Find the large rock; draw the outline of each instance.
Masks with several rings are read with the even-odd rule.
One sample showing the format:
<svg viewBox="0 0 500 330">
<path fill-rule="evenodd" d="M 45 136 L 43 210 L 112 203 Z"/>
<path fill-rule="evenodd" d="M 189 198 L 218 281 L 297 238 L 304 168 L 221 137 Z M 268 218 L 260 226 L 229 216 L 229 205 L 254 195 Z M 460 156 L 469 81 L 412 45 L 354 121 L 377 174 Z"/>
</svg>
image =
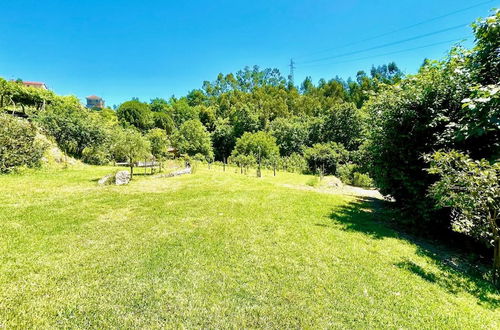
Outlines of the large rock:
<svg viewBox="0 0 500 330">
<path fill-rule="evenodd" d="M 191 167 L 186 167 L 185 169 L 174 172 L 168 174 L 168 177 L 180 176 L 181 175 L 187 174 L 191 174 L 192 170 Z"/>
<path fill-rule="evenodd" d="M 131 176 L 129 171 L 120 171 L 115 174 L 115 184 L 118 185 L 122 185 L 127 184 L 130 182 Z"/>
<path fill-rule="evenodd" d="M 100 179 L 98 182 L 99 185 L 109 185 L 114 183 L 115 179 L 115 175 L 111 174 L 109 174 Z"/>
<path fill-rule="evenodd" d="M 158 175 L 154 177 L 159 178 L 173 177 L 192 173 L 192 168 L 188 166 L 189 167 L 184 168 L 184 169 L 173 172 L 166 174 Z"/>
</svg>

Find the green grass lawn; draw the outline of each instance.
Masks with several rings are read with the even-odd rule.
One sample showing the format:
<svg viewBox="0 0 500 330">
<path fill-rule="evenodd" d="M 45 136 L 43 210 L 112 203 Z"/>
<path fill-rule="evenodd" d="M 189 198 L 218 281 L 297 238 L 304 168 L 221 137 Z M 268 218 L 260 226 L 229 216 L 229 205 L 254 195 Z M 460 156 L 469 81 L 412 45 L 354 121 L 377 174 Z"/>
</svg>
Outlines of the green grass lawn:
<svg viewBox="0 0 500 330">
<path fill-rule="evenodd" d="M 0 177 L 0 328 L 53 327 L 75 328 L 190 327 L 242 328 L 259 327 L 284 328 L 373 328 L 500 328 L 500 295 L 484 280 L 455 270 L 422 245 L 407 240 L 378 221 L 378 213 L 370 200 L 293 188 L 289 185 L 303 186 L 310 178 L 306 176 L 280 173 L 275 179 L 267 173 L 263 179 L 237 174 L 234 169 L 224 172 L 201 168 L 193 175 L 171 178 L 138 177 L 128 186 L 98 186 L 96 180 L 112 170 L 104 167 L 85 167 L 78 169 L 38 172 Z"/>
</svg>

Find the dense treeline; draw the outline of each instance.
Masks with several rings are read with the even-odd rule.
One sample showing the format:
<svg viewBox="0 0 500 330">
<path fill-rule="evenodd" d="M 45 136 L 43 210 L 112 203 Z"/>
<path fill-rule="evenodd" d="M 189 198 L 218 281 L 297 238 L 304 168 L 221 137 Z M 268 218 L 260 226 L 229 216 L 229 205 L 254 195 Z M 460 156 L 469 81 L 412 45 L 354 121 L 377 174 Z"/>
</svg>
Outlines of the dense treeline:
<svg viewBox="0 0 500 330">
<path fill-rule="evenodd" d="M 256 164 L 312 173 L 337 175 L 346 183 L 366 186 L 372 183 L 385 195 L 390 196 L 405 214 L 401 221 L 429 232 L 450 227 L 500 248 L 498 209 L 499 197 L 494 184 L 492 196 L 483 207 L 491 213 L 489 226 L 480 226 L 481 235 L 475 234 L 477 219 L 467 218 L 471 214 L 463 204 L 453 203 L 444 190 L 445 172 L 438 170 L 461 158 L 452 152 L 466 155 L 471 162 L 483 160 L 476 175 L 498 171 L 498 166 L 492 165 L 492 171 L 484 164 L 497 164 L 500 156 L 500 59 L 500 15 L 497 11 L 493 16 L 473 24 L 476 42 L 472 51 L 458 47 L 451 50 L 448 57 L 441 61 L 425 61 L 417 74 L 405 77 L 395 63 L 372 68 L 369 75 L 361 71 L 352 79 L 345 81 L 337 77 L 328 81 L 322 79 L 316 85 L 309 77 L 296 87 L 275 69 L 246 68 L 234 74 L 219 74 L 214 81 L 205 81 L 200 89 L 193 90 L 183 97 L 157 98 L 145 103 L 135 99 L 125 102 L 115 109 L 90 110 L 83 108 L 74 97 L 60 97 L 51 92 L 25 87 L 15 82 L 0 81 L 0 108 L 25 115 L 57 141 L 63 151 L 90 164 L 104 164 L 114 160 L 132 163 L 149 155 L 159 158 L 169 157 L 169 147 L 174 147 L 179 154 L 207 161 L 232 162 L 244 167 Z M 457 161 L 456 172 L 468 167 Z M 450 220 L 448 206 L 456 217 Z M 437 151 L 442 152 L 436 160 L 432 154 Z M 445 208 L 436 209 L 436 201 Z"/>
</svg>

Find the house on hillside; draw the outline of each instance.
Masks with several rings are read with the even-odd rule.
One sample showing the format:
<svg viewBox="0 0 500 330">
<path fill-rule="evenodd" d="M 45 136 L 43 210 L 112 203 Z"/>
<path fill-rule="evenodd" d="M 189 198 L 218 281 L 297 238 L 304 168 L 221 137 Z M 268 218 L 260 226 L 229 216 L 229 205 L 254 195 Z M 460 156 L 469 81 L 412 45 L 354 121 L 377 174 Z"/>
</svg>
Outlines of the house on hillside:
<svg viewBox="0 0 500 330">
<path fill-rule="evenodd" d="M 38 88 L 48 90 L 48 89 L 45 83 L 41 82 L 35 82 L 27 81 L 23 81 L 22 84 L 28 87 Z"/>
<path fill-rule="evenodd" d="M 86 97 L 87 104 L 86 105 L 87 108 L 99 108 L 101 109 L 105 107 L 105 105 L 104 100 L 100 97 L 93 95 L 91 95 Z"/>
</svg>

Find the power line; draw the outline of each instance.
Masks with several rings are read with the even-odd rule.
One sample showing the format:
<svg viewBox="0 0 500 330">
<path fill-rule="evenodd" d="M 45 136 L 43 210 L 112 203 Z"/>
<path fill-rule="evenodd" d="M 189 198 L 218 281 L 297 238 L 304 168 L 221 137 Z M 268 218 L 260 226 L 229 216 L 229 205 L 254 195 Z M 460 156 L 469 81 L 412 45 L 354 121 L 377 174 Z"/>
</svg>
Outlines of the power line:
<svg viewBox="0 0 500 330">
<path fill-rule="evenodd" d="M 349 43 L 333 48 L 326 49 L 307 55 L 299 57 L 300 58 L 309 57 L 318 54 L 341 48 L 343 48 L 354 45 L 373 40 L 396 33 L 403 31 L 422 25 L 432 22 L 463 12 L 467 11 L 471 9 L 479 7 L 486 4 L 493 2 L 497 0 L 487 0 L 489 1 L 484 1 L 468 7 L 460 9 L 438 16 L 429 19 L 410 25 L 388 32 L 384 33 L 371 37 Z"/>
<path fill-rule="evenodd" d="M 371 58 L 384 56 L 407 52 L 416 50 L 426 48 L 443 44 L 447 44 L 453 42 L 461 41 L 465 39 L 456 39 L 455 37 L 455 39 L 444 41 L 426 45 L 411 48 L 387 53 L 369 56 L 353 59 L 342 61 L 322 63 L 318 63 L 314 64 L 304 65 L 305 68 L 314 67 L 328 65 L 332 65 L 346 63 L 354 62 L 367 59 L 371 59 Z"/>
<path fill-rule="evenodd" d="M 387 47 L 415 40 L 424 38 L 429 36 L 446 32 L 467 26 L 467 24 L 462 24 L 455 26 L 428 33 L 405 39 L 376 46 L 356 51 L 349 52 L 331 56 L 326 57 L 318 59 L 306 61 L 298 64 L 306 64 L 319 62 L 331 59 L 348 56 L 373 50 Z"/>
</svg>

